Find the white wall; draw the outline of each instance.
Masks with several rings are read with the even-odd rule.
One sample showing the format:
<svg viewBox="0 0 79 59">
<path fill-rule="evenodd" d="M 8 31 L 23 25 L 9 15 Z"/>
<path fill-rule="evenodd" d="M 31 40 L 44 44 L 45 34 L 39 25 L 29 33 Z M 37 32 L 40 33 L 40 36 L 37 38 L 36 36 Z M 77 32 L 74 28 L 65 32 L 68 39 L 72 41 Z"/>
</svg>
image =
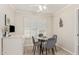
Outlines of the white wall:
<svg viewBox="0 0 79 59">
<path fill-rule="evenodd" d="M 77 50 L 78 44 L 77 45 L 78 40 L 76 39 L 78 39 L 77 35 L 78 31 L 78 26 L 77 28 L 78 25 L 77 20 L 78 22 L 77 16 L 77 12 L 79 8 L 79 5 L 69 5 L 64 8 L 56 12 L 53 17 L 52 23 L 53 23 L 52 27 L 53 33 L 57 34 L 58 36 L 58 42 L 57 42 L 59 46 L 65 49 L 72 54 L 77 54 Z M 59 27 L 59 23 L 61 17 L 63 21 L 63 27 L 61 28 Z"/>
<path fill-rule="evenodd" d="M 16 34 L 23 35 L 24 35 L 24 26 L 25 26 L 29 25 L 28 26 L 32 25 L 34 27 L 33 25 L 39 25 L 37 24 L 33 24 L 36 22 L 40 22 L 40 24 L 46 23 L 45 24 L 48 26 L 46 27 L 45 27 L 47 34 L 48 37 L 52 36 L 51 23 L 51 16 L 49 15 L 43 14 L 39 14 L 31 12 L 23 11 L 16 11 L 16 18 L 15 16 L 16 22 L 15 21 L 16 25 Z M 42 28 L 41 26 L 39 29 Z M 30 41 L 29 44 L 27 45 L 30 45 Z M 30 22 L 30 23 L 29 24 L 29 22 Z M 31 38 L 31 40 L 32 40 L 32 39 Z"/>
<path fill-rule="evenodd" d="M 6 14 L 9 19 L 10 17 L 10 24 L 14 24 L 14 20 L 15 10 L 8 5 L 4 4 L 0 4 L 0 15 L 3 15 L 4 16 L 3 21 L 5 18 L 4 14 L 5 15 Z M 1 53 L 1 35 L 0 36 L 0 55 Z M 3 27 L 0 27 L 0 31 L 2 28 Z M 1 19 L 0 18 L 0 20 L 1 20 Z M 3 25 L 2 24 L 2 26 L 3 26 Z M 1 33 L 1 30 L 0 32 Z"/>
</svg>

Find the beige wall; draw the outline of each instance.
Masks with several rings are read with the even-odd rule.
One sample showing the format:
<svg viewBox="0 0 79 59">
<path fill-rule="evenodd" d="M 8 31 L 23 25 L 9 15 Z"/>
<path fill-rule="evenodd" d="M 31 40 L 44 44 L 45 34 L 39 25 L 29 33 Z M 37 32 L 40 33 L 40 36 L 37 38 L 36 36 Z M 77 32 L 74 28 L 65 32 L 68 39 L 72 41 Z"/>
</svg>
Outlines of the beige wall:
<svg viewBox="0 0 79 59">
<path fill-rule="evenodd" d="M 77 21 L 78 21 L 77 17 L 77 13 L 79 6 L 79 5 L 69 5 L 64 8 L 58 11 L 54 14 L 52 22 L 54 24 L 52 25 L 53 33 L 54 33 L 58 35 L 58 42 L 57 42 L 59 46 L 63 48 L 72 54 L 77 54 L 77 45 L 78 47 L 77 40 L 78 39 L 77 36 L 78 30 L 77 25 L 78 27 L 77 23 L 78 25 Z M 59 27 L 59 23 L 61 17 L 63 21 L 63 27 L 61 28 Z"/>
</svg>

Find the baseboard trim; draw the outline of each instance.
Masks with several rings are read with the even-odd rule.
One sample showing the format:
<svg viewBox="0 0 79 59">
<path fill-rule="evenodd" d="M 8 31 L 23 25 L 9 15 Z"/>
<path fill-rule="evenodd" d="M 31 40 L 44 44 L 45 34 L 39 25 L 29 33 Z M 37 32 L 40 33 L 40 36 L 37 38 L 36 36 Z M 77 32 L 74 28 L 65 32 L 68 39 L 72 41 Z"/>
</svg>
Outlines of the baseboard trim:
<svg viewBox="0 0 79 59">
<path fill-rule="evenodd" d="M 72 55 L 74 54 L 70 51 L 66 49 L 65 48 L 58 45 L 56 46 L 66 51 L 67 52 L 71 55 Z"/>
</svg>

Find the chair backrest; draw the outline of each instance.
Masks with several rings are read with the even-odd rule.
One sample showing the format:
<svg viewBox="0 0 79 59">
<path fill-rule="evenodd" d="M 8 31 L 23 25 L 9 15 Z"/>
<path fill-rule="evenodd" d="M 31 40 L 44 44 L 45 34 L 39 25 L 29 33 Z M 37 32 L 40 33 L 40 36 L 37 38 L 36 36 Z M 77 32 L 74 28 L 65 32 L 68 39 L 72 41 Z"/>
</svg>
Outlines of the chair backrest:
<svg viewBox="0 0 79 59">
<path fill-rule="evenodd" d="M 54 47 L 56 42 L 55 43 L 55 39 L 49 38 L 47 42 L 47 46 L 46 44 L 47 48 L 53 48 Z"/>
<path fill-rule="evenodd" d="M 48 39 L 47 43 L 46 47 L 47 45 L 47 48 L 51 48 L 55 47 L 55 45 L 57 41 L 57 35 L 53 35 L 53 37 Z"/>
<path fill-rule="evenodd" d="M 55 39 L 55 44 L 57 41 L 57 35 L 53 35 L 53 39 Z"/>
<path fill-rule="evenodd" d="M 35 40 L 33 36 L 32 37 L 33 44 L 35 44 Z"/>
</svg>

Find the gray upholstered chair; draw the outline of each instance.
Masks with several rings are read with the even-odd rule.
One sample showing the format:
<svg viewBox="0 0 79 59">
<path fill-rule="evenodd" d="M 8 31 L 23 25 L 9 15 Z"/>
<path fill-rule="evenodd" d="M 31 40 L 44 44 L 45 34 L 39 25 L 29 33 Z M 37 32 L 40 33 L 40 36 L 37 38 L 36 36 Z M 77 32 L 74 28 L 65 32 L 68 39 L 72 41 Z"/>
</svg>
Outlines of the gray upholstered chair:
<svg viewBox="0 0 79 59">
<path fill-rule="evenodd" d="M 35 40 L 33 36 L 32 35 L 33 47 L 33 51 L 35 55 L 36 48 L 39 49 L 40 44 L 41 43 L 37 41 L 36 43 Z"/>
<path fill-rule="evenodd" d="M 49 38 L 46 43 L 42 45 L 44 51 L 45 48 L 46 50 L 46 55 L 48 51 L 48 49 L 51 49 L 53 54 L 55 54 L 54 47 L 55 49 L 56 40 L 53 38 Z"/>
<path fill-rule="evenodd" d="M 57 35 L 53 35 L 53 39 L 55 39 L 55 43 L 57 43 Z M 55 49 L 57 53 L 57 51 L 56 44 L 55 45 Z"/>
</svg>

